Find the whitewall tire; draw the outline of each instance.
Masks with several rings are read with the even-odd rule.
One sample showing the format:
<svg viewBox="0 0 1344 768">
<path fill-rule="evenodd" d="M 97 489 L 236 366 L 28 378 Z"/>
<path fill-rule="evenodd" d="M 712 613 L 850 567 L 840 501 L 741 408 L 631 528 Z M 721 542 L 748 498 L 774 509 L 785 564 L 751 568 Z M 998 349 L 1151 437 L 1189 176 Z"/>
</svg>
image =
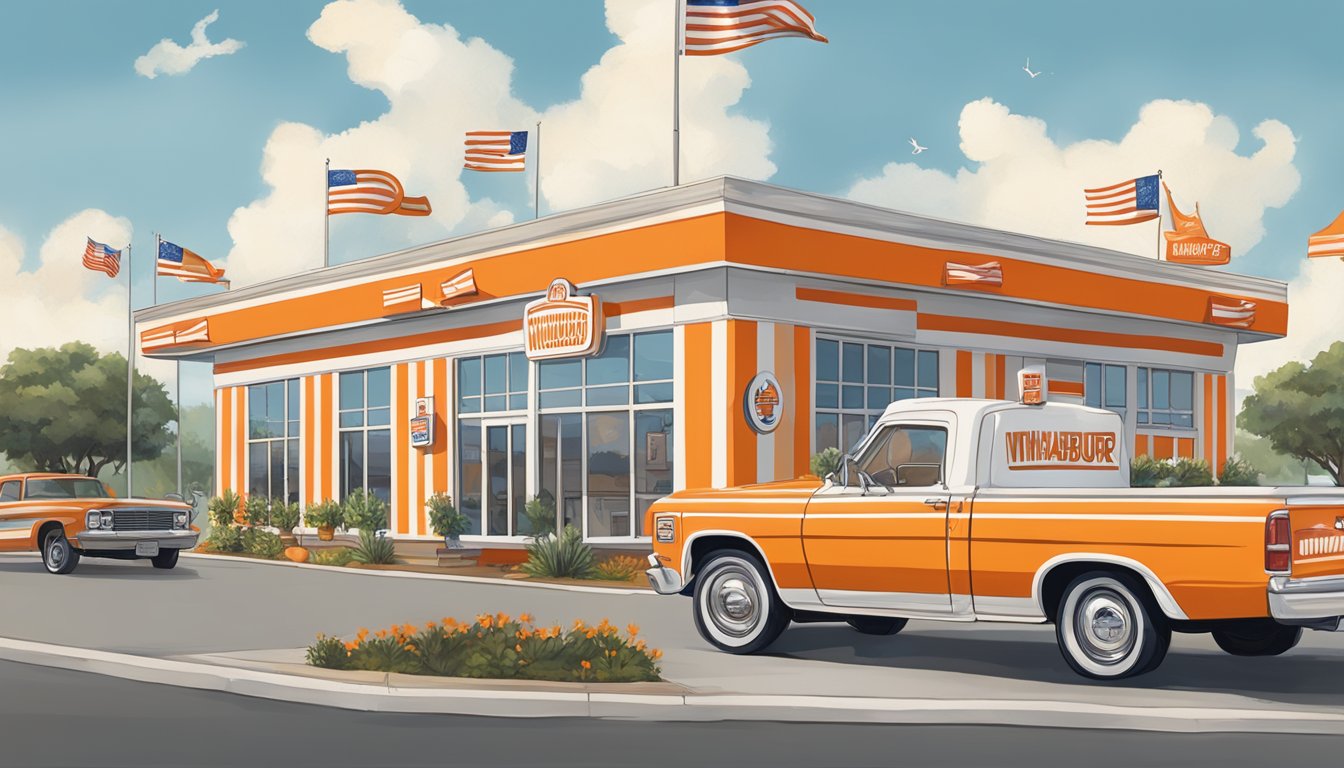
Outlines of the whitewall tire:
<svg viewBox="0 0 1344 768">
<path fill-rule="evenodd" d="M 1145 592 L 1131 579 L 1121 574 L 1097 571 L 1084 574 L 1074 579 L 1064 591 L 1056 617 L 1057 638 L 1061 652 L 1072 669 L 1080 675 L 1098 680 L 1117 680 L 1145 673 L 1156 668 L 1164 658 L 1170 643 L 1170 630 L 1160 612 L 1151 608 Z"/>
<path fill-rule="evenodd" d="M 776 640 L 791 621 L 791 611 L 779 598 L 762 563 L 754 556 L 738 550 L 718 550 L 708 555 L 700 566 L 694 582 L 693 615 L 697 631 L 708 642 L 721 650 L 737 654 L 751 654 L 763 650 Z"/>
</svg>

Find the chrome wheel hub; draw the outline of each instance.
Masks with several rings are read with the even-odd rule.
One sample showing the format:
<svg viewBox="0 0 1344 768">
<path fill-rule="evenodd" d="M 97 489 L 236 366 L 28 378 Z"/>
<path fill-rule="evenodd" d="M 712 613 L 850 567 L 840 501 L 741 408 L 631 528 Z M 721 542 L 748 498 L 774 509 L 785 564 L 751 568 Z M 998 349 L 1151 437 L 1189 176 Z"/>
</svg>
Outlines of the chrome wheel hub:
<svg viewBox="0 0 1344 768">
<path fill-rule="evenodd" d="M 54 568 L 59 568 L 64 562 L 66 556 L 65 551 L 65 544 L 59 540 L 48 545 L 47 560 L 49 567 Z"/>
<path fill-rule="evenodd" d="M 1078 601 L 1074 619 L 1074 624 L 1082 651 L 1091 659 L 1102 664 L 1115 664 L 1127 657 L 1133 649 L 1136 638 L 1134 617 L 1130 606 L 1122 596 L 1111 589 L 1102 588 L 1090 591 Z"/>
<path fill-rule="evenodd" d="M 710 622 L 723 634 L 737 638 L 746 637 L 756 630 L 761 620 L 761 597 L 755 581 L 744 567 L 733 564 L 725 566 L 712 575 L 706 597 L 705 613 Z"/>
</svg>

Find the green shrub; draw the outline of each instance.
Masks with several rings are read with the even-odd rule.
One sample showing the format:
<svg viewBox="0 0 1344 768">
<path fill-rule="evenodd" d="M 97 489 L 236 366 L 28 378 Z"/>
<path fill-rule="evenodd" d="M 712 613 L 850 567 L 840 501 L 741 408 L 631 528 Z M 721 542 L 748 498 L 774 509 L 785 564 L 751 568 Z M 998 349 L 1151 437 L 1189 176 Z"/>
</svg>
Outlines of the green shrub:
<svg viewBox="0 0 1344 768">
<path fill-rule="evenodd" d="M 629 581 L 642 574 L 646 567 L 644 562 L 638 558 L 626 555 L 619 555 L 604 560 L 597 564 L 593 576 L 598 579 L 618 581 Z"/>
<path fill-rule="evenodd" d="M 319 565 L 339 567 L 344 566 L 353 560 L 353 553 L 350 547 L 333 547 L 327 548 L 311 549 L 309 562 Z"/>
<path fill-rule="evenodd" d="M 298 502 L 288 502 L 277 501 L 272 505 L 271 514 L 271 525 L 279 529 L 282 534 L 289 534 L 299 525 L 301 514 Z"/>
<path fill-rule="evenodd" d="M 244 513 L 248 526 L 262 526 L 270 524 L 271 510 L 271 502 L 269 498 L 254 495 L 247 498 L 244 504 Z"/>
<path fill-rule="evenodd" d="M 556 532 L 556 510 L 553 502 L 547 501 L 538 496 L 525 503 L 524 512 L 528 527 L 528 534 L 534 538 L 552 535 Z"/>
<path fill-rule="evenodd" d="M 548 578 L 590 578 L 595 568 L 595 557 L 592 548 L 582 540 L 581 532 L 573 526 L 567 525 L 559 536 L 536 537 L 527 545 L 528 559 L 522 566 L 522 571 L 530 576 Z"/>
<path fill-rule="evenodd" d="M 1257 486 L 1260 481 L 1260 474 L 1253 465 L 1239 456 L 1233 456 L 1228 458 L 1219 474 L 1219 484 L 1226 486 Z"/>
<path fill-rule="evenodd" d="M 1173 487 L 1187 487 L 1210 486 L 1214 485 L 1214 478 L 1208 462 L 1203 459 L 1196 459 L 1182 458 L 1171 464 L 1171 469 L 1166 481 L 1167 485 Z"/>
<path fill-rule="evenodd" d="M 459 536 L 469 531 L 471 520 L 454 506 L 450 495 L 443 493 L 437 493 L 427 499 L 426 503 L 431 528 L 436 535 L 444 537 L 450 537 Z"/>
<path fill-rule="evenodd" d="M 309 505 L 304 514 L 304 521 L 307 525 L 317 528 L 323 527 L 342 528 L 345 523 L 344 511 L 341 505 L 333 500 L 325 500 L 318 503 Z"/>
<path fill-rule="evenodd" d="M 366 564 L 392 564 L 396 562 L 394 541 L 390 538 L 377 536 L 374 530 L 366 529 L 361 529 L 359 533 L 360 542 L 351 552 L 352 558 L 355 562 Z"/>
<path fill-rule="evenodd" d="M 388 509 L 385 503 L 375 495 L 366 491 L 362 488 L 357 488 L 351 492 L 344 502 L 344 527 L 362 530 L 374 531 L 388 528 Z"/>
<path fill-rule="evenodd" d="M 1213 476 L 1207 462 L 1201 459 L 1158 460 L 1148 456 L 1139 456 L 1132 460 L 1130 466 L 1130 487 L 1193 487 L 1213 485 Z"/>
<path fill-rule="evenodd" d="M 811 457 L 810 464 L 811 472 L 818 477 L 823 478 L 838 470 L 843 455 L 836 447 L 829 447 Z"/>
<path fill-rule="evenodd" d="M 279 559 L 283 554 L 284 546 L 279 537 L 275 534 L 260 528 L 249 528 L 242 531 L 241 540 L 243 549 L 250 554 L 267 559 Z"/>
<path fill-rule="evenodd" d="M 1158 461 L 1147 455 L 1134 457 L 1130 464 L 1130 487 L 1156 487 L 1160 481 L 1166 477 L 1169 465 L 1165 462 Z"/>
<path fill-rule="evenodd" d="M 235 513 L 241 501 L 240 496 L 231 489 L 226 489 L 218 496 L 212 498 L 208 504 L 209 517 L 213 526 L 220 527 L 232 525 L 235 521 Z"/>
<path fill-rule="evenodd" d="M 215 524 L 206 542 L 206 549 L 218 552 L 243 552 L 243 546 L 240 529 L 229 522 L 228 524 Z"/>
<path fill-rule="evenodd" d="M 306 658 L 308 664 L 317 667 L 331 669 L 347 669 L 349 654 L 344 643 L 338 637 L 331 637 L 319 634 L 316 641 L 307 649 Z"/>
</svg>

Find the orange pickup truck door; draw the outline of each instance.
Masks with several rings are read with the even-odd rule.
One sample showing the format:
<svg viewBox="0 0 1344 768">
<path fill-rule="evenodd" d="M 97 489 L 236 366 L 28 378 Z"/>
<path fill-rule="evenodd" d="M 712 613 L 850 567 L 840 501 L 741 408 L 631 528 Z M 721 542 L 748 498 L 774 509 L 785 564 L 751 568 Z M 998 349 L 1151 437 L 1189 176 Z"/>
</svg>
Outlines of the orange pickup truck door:
<svg viewBox="0 0 1344 768">
<path fill-rule="evenodd" d="M 11 480 L 0 483 L 0 551 L 26 551 L 33 525 L 25 510 L 13 503 L 20 500 L 21 480 Z"/>
<path fill-rule="evenodd" d="M 804 550 L 809 570 L 821 603 L 841 607 L 894 610 L 912 614 L 946 615 L 952 612 L 948 578 L 947 518 L 950 495 L 944 484 L 949 435 L 954 434 L 951 413 L 945 421 L 924 418 L 881 427 L 849 468 L 847 483 L 827 485 L 808 502 L 803 523 Z"/>
</svg>

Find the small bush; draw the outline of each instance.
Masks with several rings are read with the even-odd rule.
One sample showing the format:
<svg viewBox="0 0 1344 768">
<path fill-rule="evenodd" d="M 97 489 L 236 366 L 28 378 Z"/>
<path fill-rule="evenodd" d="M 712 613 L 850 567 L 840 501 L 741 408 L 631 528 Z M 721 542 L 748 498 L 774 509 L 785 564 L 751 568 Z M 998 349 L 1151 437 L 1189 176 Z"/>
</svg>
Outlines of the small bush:
<svg viewBox="0 0 1344 768">
<path fill-rule="evenodd" d="M 232 525 L 235 521 L 235 515 L 241 502 L 240 496 L 231 489 L 226 489 L 218 496 L 212 498 L 207 505 L 209 517 L 213 526 L 218 528 Z"/>
<path fill-rule="evenodd" d="M 522 571 L 530 576 L 546 578 L 590 578 L 595 568 L 595 557 L 591 547 L 582 540 L 581 532 L 573 526 L 567 525 L 559 536 L 547 536 L 534 539 L 527 545 L 528 559 L 521 567 Z"/>
<path fill-rule="evenodd" d="M 436 493 L 426 500 L 426 504 L 431 528 L 436 535 L 444 537 L 459 536 L 469 531 L 471 520 L 454 506 L 450 495 L 443 493 Z"/>
<path fill-rule="evenodd" d="M 343 503 L 345 528 L 373 531 L 388 528 L 388 509 L 385 503 L 375 495 L 366 491 L 362 488 L 357 488 L 350 493 Z"/>
<path fill-rule="evenodd" d="M 629 581 L 642 574 L 645 569 L 645 563 L 638 558 L 625 555 L 621 555 L 605 559 L 597 565 L 593 576 L 599 579 L 617 581 Z"/>
<path fill-rule="evenodd" d="M 308 664 L 333 669 L 354 669 L 426 675 L 564 681 L 631 682 L 660 680 L 660 651 L 648 648 L 636 625 L 628 625 L 624 634 L 607 620 L 593 626 L 577 620 L 567 632 L 559 626 L 538 627 L 526 613 L 515 620 L 504 614 L 481 614 L 470 625 L 450 618 L 428 623 L 421 630 L 411 625 L 397 625 L 371 634 L 362 628 L 353 640 L 341 644 L 338 639 L 320 635 L 307 651 Z"/>
<path fill-rule="evenodd" d="M 249 528 L 242 531 L 241 538 L 243 549 L 250 554 L 267 559 L 279 559 L 283 556 L 284 546 L 279 537 L 275 534 L 260 528 Z"/>
<path fill-rule="evenodd" d="M 1130 470 L 1131 487 L 1196 487 L 1213 485 L 1213 476 L 1207 462 L 1202 459 L 1183 458 L 1174 460 L 1159 460 L 1146 456 L 1138 456 L 1131 461 Z"/>
<path fill-rule="evenodd" d="M 1166 481 L 1168 486 L 1175 487 L 1213 486 L 1214 482 L 1213 474 L 1207 461 L 1200 459 L 1181 458 L 1171 464 L 1171 469 Z"/>
<path fill-rule="evenodd" d="M 215 524 L 206 542 L 206 548 L 212 551 L 221 552 L 243 552 L 243 544 L 241 536 L 241 530 L 231 523 Z"/>
<path fill-rule="evenodd" d="M 304 515 L 305 524 L 318 528 L 323 527 L 340 528 L 344 526 L 344 510 L 340 504 L 332 500 L 326 500 L 309 506 Z"/>
<path fill-rule="evenodd" d="M 528 527 L 528 534 L 534 538 L 555 535 L 557 522 L 554 503 L 544 500 L 538 495 L 525 503 L 524 512 Z"/>
<path fill-rule="evenodd" d="M 289 534 L 299 525 L 301 514 L 300 508 L 297 502 L 286 503 L 281 501 L 277 501 L 272 505 L 271 514 L 271 525 L 279 529 L 282 534 Z"/>
<path fill-rule="evenodd" d="M 270 524 L 271 510 L 271 503 L 269 498 L 258 496 L 249 496 L 244 503 L 244 511 L 247 523 L 251 526 L 262 526 Z"/>
<path fill-rule="evenodd" d="M 837 448 L 829 447 L 811 457 L 810 464 L 811 472 L 818 477 L 824 478 L 839 468 L 843 455 Z"/>
<path fill-rule="evenodd" d="M 1160 462 L 1147 455 L 1134 457 L 1130 464 L 1130 480 L 1131 487 L 1156 487 L 1161 480 L 1165 478 L 1169 465 L 1165 462 Z"/>
<path fill-rule="evenodd" d="M 359 533 L 360 543 L 351 551 L 352 561 L 364 564 L 392 564 L 396 562 L 394 541 L 389 538 L 377 536 L 373 530 L 361 529 Z"/>
<path fill-rule="evenodd" d="M 333 548 L 310 549 L 310 563 L 319 565 L 339 567 L 344 566 L 353 560 L 353 551 L 347 547 L 333 547 Z"/>
<path fill-rule="evenodd" d="M 1250 463 L 1238 456 L 1228 457 L 1219 474 L 1219 484 L 1226 486 L 1259 486 L 1260 474 Z"/>
</svg>

